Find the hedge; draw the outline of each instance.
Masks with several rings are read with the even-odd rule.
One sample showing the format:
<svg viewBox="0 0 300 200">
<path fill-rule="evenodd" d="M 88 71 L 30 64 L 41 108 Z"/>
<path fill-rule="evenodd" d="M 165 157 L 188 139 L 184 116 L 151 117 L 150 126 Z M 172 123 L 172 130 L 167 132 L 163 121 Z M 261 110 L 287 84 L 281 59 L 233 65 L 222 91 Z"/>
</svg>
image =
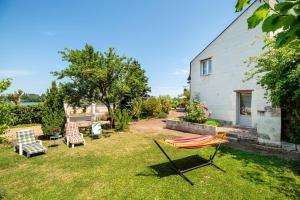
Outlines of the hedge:
<svg viewBox="0 0 300 200">
<path fill-rule="evenodd" d="M 14 118 L 13 123 L 13 125 L 24 124 L 38 123 L 38 124 L 42 123 L 42 118 L 43 114 L 44 106 L 43 104 L 34 104 L 36 105 L 32 105 L 20 106 L 10 105 L 10 116 Z"/>
</svg>

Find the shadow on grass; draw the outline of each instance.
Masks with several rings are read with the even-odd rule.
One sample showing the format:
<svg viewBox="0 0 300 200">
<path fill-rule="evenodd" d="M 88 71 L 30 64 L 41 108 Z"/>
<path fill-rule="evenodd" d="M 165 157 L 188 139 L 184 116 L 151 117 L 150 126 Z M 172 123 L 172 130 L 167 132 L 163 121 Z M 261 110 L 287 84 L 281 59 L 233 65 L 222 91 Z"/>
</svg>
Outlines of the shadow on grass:
<svg viewBox="0 0 300 200">
<path fill-rule="evenodd" d="M 244 168 L 237 170 L 236 173 L 239 173 L 241 177 L 250 181 L 258 185 L 260 184 L 268 186 L 272 190 L 276 190 L 290 198 L 296 199 L 300 197 L 300 186 L 299 181 L 296 177 L 300 175 L 300 162 L 284 160 L 276 157 L 273 157 L 256 154 L 233 149 L 228 147 L 222 147 L 219 153 L 219 157 L 229 156 L 233 159 L 240 161 L 244 167 Z M 292 173 L 293 175 L 289 175 Z M 291 171 L 288 173 L 286 172 Z"/>
<path fill-rule="evenodd" d="M 179 174 L 172 169 L 171 170 L 171 166 L 169 162 L 167 162 L 159 164 L 150 166 L 147 167 L 151 169 L 151 171 L 150 173 L 148 169 L 147 172 L 142 172 L 135 175 L 137 176 L 157 176 L 161 178 L 173 175 L 177 175 Z M 192 156 L 185 157 L 180 159 L 174 160 L 173 161 L 178 168 L 182 170 L 188 169 L 204 163 L 200 156 L 196 155 L 192 155 Z"/>
</svg>

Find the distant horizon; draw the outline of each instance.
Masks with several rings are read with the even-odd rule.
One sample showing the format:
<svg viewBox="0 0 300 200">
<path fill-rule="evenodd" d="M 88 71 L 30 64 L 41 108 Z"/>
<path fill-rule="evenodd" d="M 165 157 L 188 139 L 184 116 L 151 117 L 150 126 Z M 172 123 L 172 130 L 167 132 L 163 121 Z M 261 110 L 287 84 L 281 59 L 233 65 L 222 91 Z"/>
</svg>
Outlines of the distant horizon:
<svg viewBox="0 0 300 200">
<path fill-rule="evenodd" d="M 69 65 L 62 61 L 58 52 L 65 48 L 76 49 L 82 49 L 86 43 L 92 45 L 96 50 L 105 51 L 110 47 L 115 48 L 118 54 L 132 57 L 140 62 L 147 75 L 153 96 L 168 95 L 174 97 L 183 92 L 184 87 L 188 85 L 187 81 L 189 70 L 189 62 L 238 16 L 234 7 L 236 0 L 225 1 L 209 0 L 190 0 L 182 2 L 175 2 L 170 0 L 162 1 L 157 0 L 140 2 L 136 0 L 118 1 L 111 1 L 107 2 L 94 0 L 84 1 L 75 1 L 71 4 L 66 1 L 60 1 L 56 0 L 39 2 L 31 0 L 26 1 L 14 0 L 1 0 L 0 5 L 0 46 L 0 79 L 7 78 L 12 78 L 12 86 L 4 93 L 11 93 L 18 89 L 22 89 L 26 93 L 44 94 L 52 81 L 56 78 L 49 73 L 53 71 L 58 71 Z"/>
</svg>

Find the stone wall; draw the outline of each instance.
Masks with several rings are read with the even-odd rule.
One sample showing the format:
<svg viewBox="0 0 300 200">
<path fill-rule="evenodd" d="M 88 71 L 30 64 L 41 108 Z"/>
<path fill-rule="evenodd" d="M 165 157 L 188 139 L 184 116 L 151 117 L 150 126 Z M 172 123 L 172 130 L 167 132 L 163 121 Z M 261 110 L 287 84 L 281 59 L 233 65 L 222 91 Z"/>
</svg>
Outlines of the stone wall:
<svg viewBox="0 0 300 200">
<path fill-rule="evenodd" d="M 281 146 L 281 109 L 277 108 L 266 107 L 264 111 L 258 111 L 259 115 L 258 116 L 259 120 L 257 122 L 257 127 L 258 141 L 260 144 L 264 144 L 274 146 Z"/>
<path fill-rule="evenodd" d="M 167 120 L 166 123 L 166 128 L 174 130 L 182 131 L 187 132 L 198 134 L 216 134 L 216 127 L 202 124 L 188 122 L 175 120 Z"/>
</svg>

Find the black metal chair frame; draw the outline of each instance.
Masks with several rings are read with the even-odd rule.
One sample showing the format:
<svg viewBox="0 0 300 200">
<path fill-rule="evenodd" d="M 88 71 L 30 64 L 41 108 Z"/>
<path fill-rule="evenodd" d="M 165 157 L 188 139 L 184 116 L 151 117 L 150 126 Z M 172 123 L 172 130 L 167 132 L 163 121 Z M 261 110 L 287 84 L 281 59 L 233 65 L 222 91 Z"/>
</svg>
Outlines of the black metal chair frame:
<svg viewBox="0 0 300 200">
<path fill-rule="evenodd" d="M 210 155 L 209 159 L 206 159 L 202 157 L 199 158 L 203 161 L 205 162 L 203 163 L 193 167 L 189 168 L 183 170 L 177 167 L 177 166 L 174 162 L 168 155 L 158 142 L 159 141 L 154 140 L 155 144 L 158 146 L 161 151 L 169 161 L 170 165 L 170 168 L 173 170 L 185 180 L 190 184 L 193 185 L 195 184 L 185 176 L 184 173 L 187 172 L 197 169 L 202 167 L 211 165 L 220 170 L 223 172 L 227 172 L 221 168 L 215 164 L 214 164 L 213 160 L 217 153 L 217 152 L 221 146 L 221 143 L 217 145 L 216 145 L 214 153 L 211 155 Z"/>
</svg>

